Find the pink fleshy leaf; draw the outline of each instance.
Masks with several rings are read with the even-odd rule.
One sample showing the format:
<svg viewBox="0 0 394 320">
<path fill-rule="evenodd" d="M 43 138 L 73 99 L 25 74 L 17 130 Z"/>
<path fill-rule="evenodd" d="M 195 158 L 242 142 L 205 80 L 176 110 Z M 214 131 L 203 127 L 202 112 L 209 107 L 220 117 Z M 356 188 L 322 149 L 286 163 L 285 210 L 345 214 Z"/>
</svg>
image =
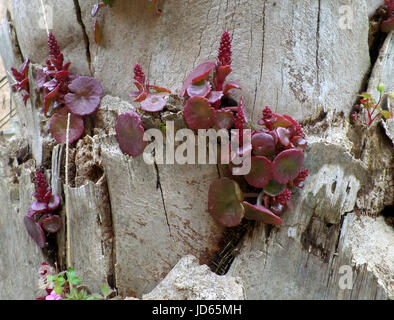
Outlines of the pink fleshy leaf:
<svg viewBox="0 0 394 320">
<path fill-rule="evenodd" d="M 186 104 L 184 108 L 184 117 L 187 124 L 191 129 L 207 129 L 211 128 L 215 120 L 214 115 L 214 111 L 211 107 L 207 99 L 202 97 L 192 97 L 188 99 Z"/>
<path fill-rule="evenodd" d="M 43 229 L 49 233 L 55 233 L 59 231 L 61 229 L 62 225 L 62 219 L 57 215 L 49 215 L 40 220 L 41 227 L 45 228 Z"/>
<path fill-rule="evenodd" d="M 219 110 L 215 111 L 215 125 L 220 129 L 229 129 L 232 127 L 233 123 L 233 113 L 229 111 L 222 110 Z"/>
<path fill-rule="evenodd" d="M 45 246 L 46 240 L 45 235 L 41 227 L 32 217 L 26 216 L 25 216 L 23 220 L 28 233 L 30 236 L 36 243 L 41 249 Z"/>
<path fill-rule="evenodd" d="M 36 200 L 31 204 L 30 208 L 37 213 L 39 213 L 43 212 L 47 210 L 47 203 Z"/>
<path fill-rule="evenodd" d="M 103 92 L 103 90 L 99 82 L 95 79 L 90 77 L 84 76 L 80 76 L 71 82 L 71 83 L 68 87 L 71 92 L 65 95 L 65 104 L 72 114 L 82 116 L 89 115 L 96 111 L 99 106 Z"/>
<path fill-rule="evenodd" d="M 66 112 L 61 112 L 56 113 L 51 117 L 49 125 L 51 134 L 58 143 L 66 143 L 67 127 L 67 119 L 68 117 Z M 70 118 L 69 139 L 70 144 L 77 140 L 83 134 L 84 130 L 84 124 L 83 119 L 79 116 L 71 114 Z"/>
<path fill-rule="evenodd" d="M 289 135 L 290 135 L 288 130 L 287 129 L 282 127 L 278 127 L 276 130 L 276 132 L 278 136 L 279 140 L 282 145 L 286 147 L 290 144 Z"/>
<path fill-rule="evenodd" d="M 186 78 L 185 80 L 182 88 L 179 95 L 180 97 L 184 97 L 186 95 L 186 91 L 189 86 L 195 83 L 200 81 L 205 80 L 208 78 L 209 74 L 216 64 L 212 62 L 205 62 L 196 67 Z"/>
<path fill-rule="evenodd" d="M 241 90 L 241 86 L 238 83 L 234 82 L 229 82 L 225 84 L 223 89 L 223 93 L 226 94 L 230 91 L 229 90 L 233 89 L 237 89 Z"/>
<path fill-rule="evenodd" d="M 249 173 L 245 176 L 245 180 L 252 186 L 259 188 L 264 188 L 268 184 L 272 177 L 272 164 L 270 160 L 263 156 L 253 156 L 251 160 L 251 169 Z"/>
<path fill-rule="evenodd" d="M 58 96 L 59 92 L 59 85 L 57 85 L 53 90 L 46 95 L 45 94 L 44 101 L 44 115 L 47 116 L 48 111 L 52 102 L 56 100 Z"/>
<path fill-rule="evenodd" d="M 208 101 L 210 104 L 214 104 L 220 101 L 223 96 L 223 92 L 221 91 L 211 91 L 207 97 Z"/>
<path fill-rule="evenodd" d="M 226 78 L 232 71 L 232 67 L 230 65 L 227 65 L 223 66 L 219 66 L 216 70 L 214 74 L 213 80 L 215 87 L 216 90 L 222 90 L 223 86 L 223 84 Z"/>
<path fill-rule="evenodd" d="M 120 149 L 125 153 L 135 157 L 142 154 L 147 144 L 147 141 L 143 141 L 144 130 L 140 116 L 134 112 L 126 112 L 121 114 L 120 114 L 117 120 L 115 129 L 116 131 L 116 138 L 119 144 Z"/>
<path fill-rule="evenodd" d="M 243 194 L 236 182 L 228 178 L 220 178 L 211 183 L 208 194 L 208 211 L 215 220 L 227 227 L 233 227 L 239 225 L 244 215 L 244 209 L 241 203 L 243 199 Z"/>
<path fill-rule="evenodd" d="M 37 86 L 39 89 L 43 88 L 45 83 L 46 83 L 46 75 L 43 69 L 38 69 L 37 71 L 36 80 Z"/>
<path fill-rule="evenodd" d="M 144 91 L 140 93 L 136 98 L 136 99 L 133 100 L 133 102 L 140 102 L 144 101 L 147 97 L 147 93 Z"/>
<path fill-rule="evenodd" d="M 204 97 L 205 97 L 210 93 L 211 89 L 211 84 L 207 81 L 205 80 L 192 85 L 187 88 L 187 93 L 189 97 L 197 96 Z"/>
<path fill-rule="evenodd" d="M 253 135 L 251 139 L 251 143 L 253 147 L 253 154 L 259 156 L 269 156 L 267 157 L 274 155 L 274 154 L 276 150 L 276 144 L 273 136 L 268 133 L 262 132 L 258 132 Z"/>
<path fill-rule="evenodd" d="M 303 151 L 296 149 L 288 149 L 281 152 L 274 160 L 272 166 L 273 177 L 277 182 L 281 184 L 285 184 L 289 181 L 295 179 L 298 175 L 303 165 L 304 159 L 304 155 Z"/>
<path fill-rule="evenodd" d="M 163 97 L 156 95 L 148 95 L 148 97 L 141 102 L 140 105 L 143 110 L 149 112 L 155 112 L 162 111 L 164 108 L 166 104 L 166 102 Z"/>
<path fill-rule="evenodd" d="M 155 90 L 156 92 L 160 93 L 165 92 L 171 94 L 171 91 L 168 89 L 167 88 L 155 85 L 149 85 L 149 88 L 151 88 Z"/>
<path fill-rule="evenodd" d="M 243 205 L 245 209 L 245 218 L 250 219 L 248 220 L 253 220 L 262 222 L 266 224 L 278 225 L 282 224 L 282 219 L 263 206 L 253 205 L 245 201 L 243 201 Z"/>
<path fill-rule="evenodd" d="M 52 194 L 50 198 L 48 204 L 48 209 L 52 211 L 56 210 L 59 207 L 61 200 L 60 196 L 56 194 Z"/>
</svg>

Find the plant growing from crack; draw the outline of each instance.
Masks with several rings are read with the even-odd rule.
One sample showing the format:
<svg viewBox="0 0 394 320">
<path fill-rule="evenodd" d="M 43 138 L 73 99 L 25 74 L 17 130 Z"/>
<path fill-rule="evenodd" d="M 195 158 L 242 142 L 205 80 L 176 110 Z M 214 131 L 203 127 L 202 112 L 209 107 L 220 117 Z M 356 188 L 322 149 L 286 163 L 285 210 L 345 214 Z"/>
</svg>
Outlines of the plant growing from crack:
<svg viewBox="0 0 394 320">
<path fill-rule="evenodd" d="M 36 191 L 33 195 L 36 199 L 30 206 L 26 215 L 23 220 L 28 233 L 40 248 L 43 248 L 46 244 L 46 237 L 45 232 L 50 234 L 58 232 L 62 225 L 62 221 L 60 217 L 56 212 L 60 205 L 61 199 L 58 194 L 53 194 L 42 172 L 38 170 L 36 173 Z"/>
<path fill-rule="evenodd" d="M 248 184 L 258 192 L 251 194 L 247 194 L 247 198 L 254 197 L 258 198 L 256 204 L 252 204 L 244 200 L 244 196 L 237 182 L 227 178 L 221 178 L 212 182 L 208 194 L 208 210 L 215 220 L 228 227 L 233 227 L 239 225 L 243 217 L 269 224 L 282 224 L 282 219 L 278 216 L 290 206 L 291 194 L 290 188 L 295 187 L 302 188 L 309 170 L 301 170 L 304 162 L 304 149 L 306 145 L 300 124 L 290 116 L 273 113 L 267 106 L 263 111 L 262 119 L 257 123 L 263 127 L 259 130 L 253 129 L 250 144 L 242 145 L 233 152 L 239 155 L 251 155 L 251 171 L 244 177 Z M 188 96 L 184 111 L 184 118 L 190 129 L 207 129 L 213 127 L 217 129 L 237 129 L 241 130 L 236 139 L 241 138 L 244 129 L 249 128 L 244 109 L 244 103 L 241 96 L 239 103 L 230 97 L 232 89 L 242 89 L 236 82 L 226 82 L 226 78 L 232 72 L 231 61 L 231 41 L 229 33 L 226 31 L 222 34 L 216 63 L 210 62 L 205 62 L 196 67 L 186 78 L 180 93 L 181 97 Z M 234 163 L 230 162 L 230 166 L 235 167 Z M 210 78 L 211 71 L 214 75 Z"/>
<path fill-rule="evenodd" d="M 267 107 L 263 111 L 263 116 L 259 123 L 263 128 L 259 130 L 252 130 L 251 143 L 240 148 L 244 153 L 251 152 L 251 171 L 243 177 L 256 192 L 243 194 L 237 182 L 225 177 L 216 180 L 211 184 L 208 195 L 208 210 L 215 220 L 228 227 L 233 227 L 239 225 L 244 217 L 250 220 L 260 221 L 264 223 L 277 225 L 283 222 L 279 216 L 291 206 L 291 187 L 303 188 L 305 179 L 308 175 L 308 170 L 302 170 L 304 159 L 304 154 L 303 150 L 306 146 L 301 127 L 291 116 L 274 113 Z M 247 198 L 258 198 L 255 204 L 244 200 Z"/>
<path fill-rule="evenodd" d="M 58 143 L 62 143 L 66 142 L 66 134 L 68 114 L 70 113 L 70 129 L 69 144 L 80 138 L 84 131 L 84 122 L 83 117 L 87 116 L 95 112 L 99 107 L 103 91 L 102 87 L 96 79 L 86 76 L 82 76 L 74 74 L 69 71 L 70 62 L 64 63 L 64 57 L 53 34 L 49 32 L 48 41 L 50 59 L 46 59 L 46 67 L 38 70 L 36 79 L 38 88 L 43 89 L 44 93 L 44 106 L 43 111 L 45 116 L 50 117 L 50 121 L 49 125 L 51 134 Z"/>
<path fill-rule="evenodd" d="M 233 81 L 225 82 L 227 77 L 232 72 L 231 61 L 231 40 L 228 31 L 224 31 L 221 38 L 218 54 L 217 62 L 205 62 L 196 67 L 186 78 L 180 93 L 180 97 L 188 97 L 184 110 L 184 118 L 189 128 L 194 129 L 207 129 L 213 127 L 220 129 L 229 129 L 233 127 L 244 130 L 244 126 L 247 122 L 243 108 L 243 102 L 241 97 L 239 104 L 231 97 L 231 89 L 242 89 L 238 83 Z M 209 78 L 212 70 L 213 74 L 211 81 Z"/>
<path fill-rule="evenodd" d="M 14 77 L 16 82 L 12 86 L 16 88 L 17 92 L 24 91 L 23 98 L 24 103 L 26 106 L 27 101 L 30 97 L 30 91 L 28 75 L 28 69 L 30 62 L 31 61 L 27 58 L 19 70 L 18 70 L 13 67 L 11 67 L 11 71 Z"/>
<path fill-rule="evenodd" d="M 86 286 L 82 286 L 82 279 L 77 276 L 75 269 L 69 267 L 66 271 L 58 272 L 52 267 L 45 262 L 43 262 L 39 270 L 40 275 L 38 287 L 44 294 L 36 299 L 39 300 L 115 300 L 119 299 L 114 290 L 113 290 L 105 283 L 101 288 L 101 294 L 95 293 L 91 294 Z"/>
<path fill-rule="evenodd" d="M 393 117 L 392 106 L 392 102 L 394 94 L 391 92 L 384 94 L 385 86 L 380 82 L 376 88 L 379 93 L 379 99 L 376 103 L 371 94 L 365 92 L 361 94 L 360 104 L 356 106 L 356 112 L 352 113 L 352 117 L 355 123 L 363 124 L 370 127 L 373 123 L 378 117 L 383 117 L 384 119 L 388 119 Z M 382 106 L 385 102 L 387 106 Z"/>
<path fill-rule="evenodd" d="M 116 133 L 116 138 L 122 151 L 134 157 L 142 154 L 148 142 L 143 141 L 144 129 L 140 115 L 136 111 L 131 111 L 120 114 L 117 120 L 115 129 Z M 149 84 L 141 67 L 137 62 L 134 67 L 134 83 L 138 90 L 129 94 L 130 97 L 134 98 L 134 102 L 140 102 L 140 109 L 146 112 L 158 112 L 163 110 L 166 104 L 164 97 L 172 92 L 168 89 L 160 86 Z M 151 91 L 153 88 L 154 92 Z"/>
</svg>

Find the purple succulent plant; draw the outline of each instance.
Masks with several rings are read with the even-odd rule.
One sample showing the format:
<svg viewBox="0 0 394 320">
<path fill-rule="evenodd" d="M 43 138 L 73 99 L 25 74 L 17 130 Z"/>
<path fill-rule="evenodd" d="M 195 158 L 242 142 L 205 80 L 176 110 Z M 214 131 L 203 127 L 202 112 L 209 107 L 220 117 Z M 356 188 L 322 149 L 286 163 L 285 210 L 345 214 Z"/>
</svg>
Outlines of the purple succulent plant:
<svg viewBox="0 0 394 320">
<path fill-rule="evenodd" d="M 59 195 L 53 193 L 41 171 L 37 170 L 36 173 L 36 191 L 33 195 L 37 200 L 32 203 L 28 210 L 27 214 L 23 220 L 28 233 L 40 248 L 44 247 L 46 243 L 46 238 L 44 230 L 48 233 L 55 233 L 60 230 L 62 223 L 61 217 L 54 212 L 60 207 L 61 199 Z"/>
</svg>

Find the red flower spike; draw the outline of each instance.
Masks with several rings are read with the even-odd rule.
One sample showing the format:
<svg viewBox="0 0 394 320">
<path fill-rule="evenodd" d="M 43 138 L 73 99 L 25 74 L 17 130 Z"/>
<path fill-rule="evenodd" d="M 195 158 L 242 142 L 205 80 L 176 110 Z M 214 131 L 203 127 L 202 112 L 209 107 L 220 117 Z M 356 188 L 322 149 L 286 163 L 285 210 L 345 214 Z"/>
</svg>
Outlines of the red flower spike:
<svg viewBox="0 0 394 320">
<path fill-rule="evenodd" d="M 140 83 L 143 87 L 145 84 L 145 75 L 143 71 L 142 72 L 142 67 L 138 64 L 140 63 L 136 63 L 134 67 L 134 79 Z"/>
<path fill-rule="evenodd" d="M 279 196 L 274 197 L 274 201 L 275 201 L 281 204 L 281 205 L 285 205 L 291 198 L 291 193 L 289 189 L 287 188 L 283 190 L 283 192 L 278 195 Z"/>
<path fill-rule="evenodd" d="M 294 179 L 292 184 L 297 187 L 299 188 L 303 188 L 304 186 L 304 181 L 309 174 L 309 170 L 307 169 L 300 171 L 297 177 Z"/>
<path fill-rule="evenodd" d="M 43 202 L 47 202 L 48 198 L 47 193 L 50 189 L 43 173 L 39 170 L 37 170 L 36 173 L 35 179 L 36 191 L 33 195 L 38 201 Z"/>
<path fill-rule="evenodd" d="M 237 129 L 243 129 L 245 128 L 245 124 L 247 124 L 247 121 L 246 116 L 244 110 L 244 106 L 243 99 L 241 96 L 240 100 L 239 105 L 237 109 L 237 113 L 235 117 L 234 118 L 234 127 Z"/>
<path fill-rule="evenodd" d="M 231 51 L 231 38 L 229 33 L 227 30 L 222 33 L 219 49 L 218 52 L 218 62 L 219 66 L 222 66 L 231 65 L 232 60 L 231 59 L 232 52 Z"/>
</svg>

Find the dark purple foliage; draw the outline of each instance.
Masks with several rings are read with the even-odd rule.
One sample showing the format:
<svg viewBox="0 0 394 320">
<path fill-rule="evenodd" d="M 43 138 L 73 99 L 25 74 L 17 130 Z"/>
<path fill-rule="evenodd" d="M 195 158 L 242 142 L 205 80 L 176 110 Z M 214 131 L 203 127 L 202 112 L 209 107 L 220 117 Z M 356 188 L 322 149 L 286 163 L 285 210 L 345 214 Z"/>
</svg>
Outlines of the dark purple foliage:
<svg viewBox="0 0 394 320">
<path fill-rule="evenodd" d="M 60 196 L 56 194 L 52 194 L 52 191 L 47 182 L 42 172 L 38 170 L 36 172 L 36 191 L 33 195 L 37 200 L 32 203 L 28 210 L 27 214 L 24 218 L 24 223 L 28 233 L 41 249 L 44 247 L 46 242 L 46 238 L 43 229 L 49 233 L 55 233 L 60 230 L 62 223 L 61 218 L 53 212 L 60 206 L 61 200 Z"/>
<path fill-rule="evenodd" d="M 233 124 L 235 128 L 243 128 L 247 121 L 244 115 L 242 97 L 238 107 L 232 108 L 222 104 L 222 98 L 226 96 L 231 96 L 231 89 L 241 89 L 240 85 L 233 81 L 225 83 L 226 77 L 232 72 L 231 63 L 231 40 L 228 32 L 224 31 L 222 35 L 218 52 L 217 62 L 205 62 L 197 66 L 186 78 L 179 95 L 181 97 L 189 97 L 184 113 L 185 119 L 189 127 L 193 129 L 207 129 L 214 126 L 218 128 L 225 128 L 229 129 Z M 210 108 L 204 107 L 202 112 L 201 104 L 188 103 L 193 98 L 206 98 Z M 214 117 L 216 120 L 212 122 L 212 112 L 207 111 L 211 109 L 227 113 L 215 113 Z M 191 121 L 190 115 L 198 115 L 198 120 Z M 213 70 L 212 84 L 208 78 Z M 191 110 L 191 108 L 196 108 L 196 110 Z"/>
<path fill-rule="evenodd" d="M 100 84 L 96 79 L 89 77 L 84 76 L 80 76 L 71 82 L 68 87 L 71 92 L 65 95 L 65 104 L 68 109 L 72 114 L 82 116 L 89 115 L 96 111 L 100 104 L 101 99 L 103 92 L 103 90 Z"/>
<path fill-rule="evenodd" d="M 234 181 L 228 178 L 221 178 L 212 182 L 209 189 L 208 204 L 208 210 L 209 212 L 215 220 L 228 227 L 237 226 L 241 221 L 244 215 L 244 209 L 241 203 L 243 199 L 243 194 L 238 184 Z"/>
<path fill-rule="evenodd" d="M 56 112 L 51 118 L 49 124 L 50 131 L 54 139 L 59 143 L 63 143 L 67 141 L 67 130 L 68 112 Z M 84 122 L 82 118 L 78 115 L 70 114 L 69 135 L 69 142 L 70 144 L 79 139 L 83 133 L 84 129 Z"/>
<path fill-rule="evenodd" d="M 166 104 L 163 96 L 172 92 L 168 89 L 160 86 L 154 85 L 150 85 L 148 81 L 146 81 L 145 75 L 140 65 L 137 62 L 134 67 L 134 83 L 138 90 L 129 94 L 130 97 L 135 98 L 133 101 L 136 102 L 140 102 L 140 106 L 142 110 L 149 112 L 157 112 L 163 110 Z M 152 88 L 155 92 L 151 92 Z"/>
<path fill-rule="evenodd" d="M 127 112 L 120 114 L 117 120 L 115 129 L 116 131 L 116 138 L 119 144 L 120 149 L 125 153 L 135 157 L 142 154 L 147 144 L 147 141 L 143 141 L 144 130 L 140 116 L 134 112 Z"/>
<path fill-rule="evenodd" d="M 215 110 L 211 106 L 207 99 L 203 97 L 196 96 L 188 99 L 186 104 L 184 108 L 184 117 L 187 124 L 191 129 L 207 129 L 211 127 L 214 123 L 215 117 Z"/>
<path fill-rule="evenodd" d="M 103 91 L 99 82 L 93 78 L 85 76 L 80 76 L 76 74 L 72 74 L 68 69 L 71 63 L 70 62 L 64 63 L 64 57 L 56 40 L 51 32 L 48 37 L 48 46 L 50 58 L 46 60 L 46 66 L 42 69 L 38 70 L 36 79 L 38 87 L 44 90 L 44 106 L 43 111 L 46 116 L 51 117 L 50 124 L 50 130 L 52 135 L 58 143 L 66 143 L 67 113 L 71 113 L 70 133 L 69 142 L 71 143 L 78 139 L 82 134 L 84 130 L 84 122 L 81 116 L 89 115 L 96 111 L 100 103 Z M 51 115 L 48 114 L 52 108 Z"/>
<path fill-rule="evenodd" d="M 19 70 L 18 70 L 13 67 L 11 67 L 11 71 L 16 81 L 12 86 L 16 88 L 18 92 L 22 91 L 22 90 L 26 92 L 23 95 L 23 100 L 26 106 L 27 99 L 30 97 L 30 91 L 28 75 L 28 69 L 30 62 L 29 58 L 25 60 L 25 61 Z"/>
</svg>

